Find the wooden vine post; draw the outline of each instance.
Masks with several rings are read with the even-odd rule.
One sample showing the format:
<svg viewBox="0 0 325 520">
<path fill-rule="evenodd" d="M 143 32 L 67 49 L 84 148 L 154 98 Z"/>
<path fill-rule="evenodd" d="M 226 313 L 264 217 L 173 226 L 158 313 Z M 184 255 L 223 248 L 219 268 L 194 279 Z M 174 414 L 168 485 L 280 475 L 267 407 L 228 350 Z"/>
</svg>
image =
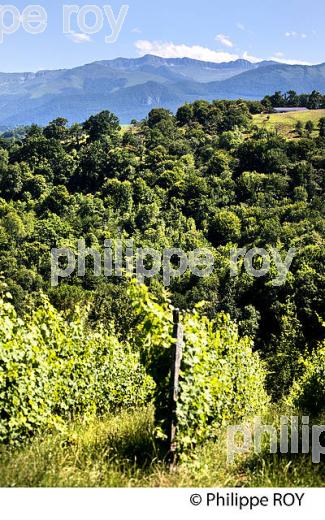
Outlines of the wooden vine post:
<svg viewBox="0 0 325 520">
<path fill-rule="evenodd" d="M 174 340 L 172 345 L 171 362 L 170 396 L 169 397 L 169 460 L 172 467 L 173 467 L 176 461 L 177 439 L 177 405 L 179 390 L 179 379 L 182 355 L 184 332 L 183 326 L 180 322 L 180 313 L 177 308 L 173 313 L 173 321 L 174 325 L 173 332 L 173 336 Z"/>
</svg>

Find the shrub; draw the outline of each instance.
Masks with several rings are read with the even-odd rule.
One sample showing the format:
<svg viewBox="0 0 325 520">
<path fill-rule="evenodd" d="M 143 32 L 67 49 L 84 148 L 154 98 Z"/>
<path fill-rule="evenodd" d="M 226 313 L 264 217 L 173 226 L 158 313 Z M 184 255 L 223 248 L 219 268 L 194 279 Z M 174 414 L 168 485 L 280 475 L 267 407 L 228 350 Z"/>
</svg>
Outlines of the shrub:
<svg viewBox="0 0 325 520">
<path fill-rule="evenodd" d="M 200 317 L 196 312 L 184 316 L 184 323 L 186 343 L 183 356 L 180 386 L 179 413 L 179 429 L 182 444 L 186 446 L 209 437 L 215 437 L 217 427 L 230 421 L 261 414 L 265 409 L 268 402 L 268 398 L 264 387 L 266 373 L 257 353 L 253 353 L 253 342 L 247 337 L 240 338 L 237 326 L 227 314 L 219 314 L 215 321 Z"/>
<path fill-rule="evenodd" d="M 268 402 L 268 397 L 264 388 L 265 371 L 257 353 L 252 352 L 252 341 L 248 338 L 239 338 L 237 326 L 233 323 L 228 315 L 222 314 L 214 321 L 201 316 L 196 312 L 183 314 L 182 320 L 184 325 L 185 338 L 182 361 L 178 407 L 178 446 L 182 451 L 205 439 L 216 437 L 216 427 L 228 421 L 258 414 L 264 410 Z M 133 282 L 130 287 L 130 294 L 134 308 L 139 317 L 136 334 L 133 334 L 134 340 L 141 352 L 142 360 L 157 386 L 155 398 L 156 410 L 156 418 L 161 428 L 161 433 L 166 437 L 166 423 L 169 386 L 170 350 L 172 339 L 172 309 L 167 300 L 160 304 L 150 295 L 146 287 Z"/>
<path fill-rule="evenodd" d="M 16 442 L 42 429 L 60 425 L 64 419 L 79 415 L 95 415 L 144 404 L 150 399 L 154 385 L 140 364 L 138 354 L 132 352 L 129 345 L 119 343 L 113 332 L 87 330 L 79 310 L 72 322 L 65 321 L 62 315 L 55 310 L 44 296 L 43 306 L 21 320 L 10 303 L 0 300 L 0 441 Z"/>
<path fill-rule="evenodd" d="M 289 398 L 289 403 L 295 406 L 305 413 L 316 417 L 325 411 L 325 342 L 324 344 L 319 348 L 307 359 L 303 361 L 304 368 L 304 372 L 302 376 L 294 382 Z"/>
</svg>

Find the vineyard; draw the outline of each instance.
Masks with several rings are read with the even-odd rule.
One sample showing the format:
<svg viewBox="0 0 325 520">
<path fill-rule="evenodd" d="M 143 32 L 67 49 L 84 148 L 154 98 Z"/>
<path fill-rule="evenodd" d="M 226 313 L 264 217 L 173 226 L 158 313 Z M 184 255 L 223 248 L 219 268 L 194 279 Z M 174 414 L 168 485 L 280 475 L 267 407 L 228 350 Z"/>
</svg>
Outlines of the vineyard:
<svg viewBox="0 0 325 520">
<path fill-rule="evenodd" d="M 138 317 L 136 329 L 130 332 L 129 342 L 120 343 L 113 330 L 109 336 L 101 330 L 88 333 L 79 310 L 70 322 L 65 322 L 45 298 L 41 309 L 22 320 L 18 319 L 12 304 L 1 302 L 1 339 L 2 343 L 1 398 L 2 419 L 1 428 L 1 441 L 15 443 L 25 437 L 48 428 L 60 429 L 70 417 L 101 415 L 154 403 L 159 419 L 160 436 L 165 437 L 167 432 L 169 377 L 172 337 L 172 310 L 168 304 L 159 305 L 149 294 L 147 288 L 130 282 L 130 299 Z M 184 317 L 186 341 L 182 363 L 180 390 L 180 400 L 178 404 L 178 444 L 182 451 L 207 438 L 213 438 L 216 427 L 227 420 L 249 416 L 262 411 L 268 402 L 264 387 L 265 374 L 257 355 L 252 353 L 252 346 L 248 339 L 239 340 L 237 328 L 227 316 L 221 316 L 216 324 L 206 319 L 200 320 L 195 313 Z"/>
<path fill-rule="evenodd" d="M 324 190 L 325 152 L 324 121 L 311 131 L 290 140 L 268 128 L 257 128 L 253 114 L 263 106 L 254 102 L 197 102 L 181 107 L 175 115 L 163 109 L 153 109 L 146 119 L 122 130 L 116 116 L 106 111 L 70 128 L 62 117 L 43 128 L 34 125 L 0 137 L 0 434 L 0 486 L 164 486 L 319 485 L 324 479 L 324 464 L 313 464 L 308 454 L 268 453 L 268 440 L 264 438 L 260 452 L 239 453 L 232 464 L 228 459 L 230 427 L 252 425 L 257 416 L 278 429 L 282 416 L 309 417 L 311 426 L 323 424 L 325 396 L 324 297 Z M 131 239 L 138 248 L 192 252 L 207 248 L 214 260 L 214 270 L 201 277 L 189 270 L 171 278 L 167 288 L 163 271 L 150 279 L 138 280 L 123 268 L 119 276 L 106 277 L 93 267 L 102 244 L 117 239 L 125 252 Z M 66 247 L 78 258 L 80 238 L 91 252 L 82 275 L 77 268 L 55 286 L 51 285 L 51 253 Z M 270 267 L 260 276 L 264 257 L 256 253 L 248 271 L 245 253 L 232 274 L 232 251 L 266 251 Z M 286 276 L 281 278 L 279 265 L 286 267 Z M 295 252 L 286 264 L 287 251 Z"/>
<path fill-rule="evenodd" d="M 65 321 L 44 296 L 42 308 L 23 320 L 18 318 L 7 294 L 8 303 L 1 302 L 1 441 L 9 446 L 15 462 L 13 469 L 7 452 L 3 450 L 3 483 L 8 484 L 20 467 L 21 443 L 32 453 L 36 445 L 38 465 L 49 449 L 58 442 L 61 447 L 56 458 L 72 449 L 72 463 L 77 448 L 87 460 L 87 449 L 93 454 L 86 464 L 98 462 L 96 449 L 107 450 L 107 444 L 112 443 L 111 451 L 128 466 L 134 457 L 139 458 L 143 474 L 137 485 L 176 485 L 173 477 L 168 475 L 168 463 L 180 464 L 181 471 L 203 454 L 202 447 L 206 446 L 208 458 L 218 444 L 224 453 L 216 452 L 217 461 L 226 465 L 225 426 L 270 413 L 271 405 L 265 386 L 266 370 L 257 353 L 253 353 L 251 339 L 238 337 L 238 328 L 226 314 L 220 314 L 215 322 L 200 317 L 197 311 L 182 315 L 186 340 L 183 345 L 176 414 L 173 459 L 169 442 L 170 414 L 170 366 L 174 339 L 172 334 L 173 310 L 168 302 L 158 304 L 146 287 L 130 280 L 129 293 L 137 320 L 136 327 L 130 333 L 129 341 L 121 343 L 112 329 L 109 335 L 101 329 L 91 332 L 86 328 L 81 311 L 77 310 L 70 322 Z M 293 407 L 320 412 L 324 402 L 323 379 L 325 374 L 324 349 L 309 361 L 302 381 L 295 384 L 287 402 Z M 47 467 L 43 469 L 43 483 L 28 471 L 25 483 L 21 479 L 25 472 L 15 475 L 21 485 L 77 485 L 75 473 L 70 483 L 59 476 L 51 482 Z M 108 465 L 103 485 L 121 486 L 128 474 L 121 474 L 114 461 L 107 463 L 103 452 L 101 464 Z M 322 468 L 309 468 L 300 485 L 309 485 L 323 479 Z M 247 473 L 242 483 L 248 485 L 247 479 L 255 478 L 259 485 L 275 485 L 267 471 L 260 470 L 260 475 Z M 238 484 L 238 467 L 234 466 L 223 478 L 231 480 L 223 482 L 218 474 L 219 485 Z M 212 475 L 198 476 L 201 485 L 212 485 Z M 149 460 L 158 456 L 164 461 L 161 469 Z M 96 482 L 82 480 L 83 485 L 100 485 L 101 476 Z M 190 482 L 184 474 L 184 485 L 194 485 L 195 476 Z M 277 472 L 286 461 L 279 460 L 275 466 Z M 45 431 L 49 432 L 45 442 L 39 440 Z M 290 474 L 284 477 L 285 486 L 290 484 Z M 25 442 L 36 435 L 29 449 Z M 215 471 L 215 462 L 212 458 L 211 471 Z M 90 478 L 87 470 L 82 479 Z M 312 465 L 305 460 L 299 464 Z M 77 425 L 82 416 L 84 422 Z"/>
</svg>

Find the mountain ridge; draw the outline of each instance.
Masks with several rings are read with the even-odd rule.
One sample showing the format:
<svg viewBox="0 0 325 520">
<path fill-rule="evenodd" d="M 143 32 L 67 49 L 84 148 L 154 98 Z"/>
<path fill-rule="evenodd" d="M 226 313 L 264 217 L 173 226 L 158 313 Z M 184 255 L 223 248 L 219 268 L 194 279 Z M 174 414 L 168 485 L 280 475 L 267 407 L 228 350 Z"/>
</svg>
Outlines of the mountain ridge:
<svg viewBox="0 0 325 520">
<path fill-rule="evenodd" d="M 0 126 L 4 128 L 34 123 L 45 124 L 56 117 L 63 116 L 68 118 L 69 122 L 82 121 L 95 112 L 106 109 L 113 111 L 120 117 L 122 123 L 128 123 L 132 119 L 145 117 L 151 108 L 158 105 L 175 111 L 183 103 L 201 99 L 208 100 L 226 98 L 259 99 L 278 90 L 284 91 L 292 89 L 300 93 L 315 90 L 325 91 L 325 63 L 317 65 L 288 65 L 271 61 L 263 61 L 256 63 L 241 59 L 223 63 L 206 62 L 189 58 L 163 58 L 152 55 L 146 55 L 140 58 L 119 58 L 97 61 L 69 69 L 45 70 L 36 72 L 14 73 L 0 73 Z"/>
</svg>

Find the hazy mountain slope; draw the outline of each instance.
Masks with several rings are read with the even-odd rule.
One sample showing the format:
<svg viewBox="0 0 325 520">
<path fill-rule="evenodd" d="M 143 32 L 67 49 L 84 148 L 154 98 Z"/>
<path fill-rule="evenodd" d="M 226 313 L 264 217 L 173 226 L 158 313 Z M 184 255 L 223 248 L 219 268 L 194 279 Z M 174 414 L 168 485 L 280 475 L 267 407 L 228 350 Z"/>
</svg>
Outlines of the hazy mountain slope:
<svg viewBox="0 0 325 520">
<path fill-rule="evenodd" d="M 120 58 L 110 61 L 98 62 L 116 71 L 122 71 L 130 73 L 136 71 L 156 73 L 158 72 L 163 75 L 172 75 L 174 79 L 185 79 L 194 80 L 200 82 L 207 82 L 223 80 L 229 78 L 246 71 L 255 69 L 261 66 L 264 62 L 258 64 L 254 64 L 246 60 L 240 60 L 224 63 L 205 62 L 188 58 L 171 58 L 167 59 L 151 55 L 147 55 L 141 58 L 133 59 Z"/>
<path fill-rule="evenodd" d="M 239 97 L 258 98 L 263 97 L 268 94 L 273 94 L 276 90 L 287 91 L 291 89 L 295 90 L 299 93 L 310 92 L 315 89 L 325 93 L 325 64 L 313 66 L 285 65 L 276 64 L 249 71 L 227 80 L 210 84 L 210 91 L 218 95 L 226 93 L 231 96 Z"/>
<path fill-rule="evenodd" d="M 65 116 L 71 121 L 82 121 L 93 113 L 106 109 L 114 111 L 124 124 L 133 118 L 143 118 L 153 106 L 164 107 L 174 110 L 185 102 L 197 99 L 238 98 L 258 99 L 277 90 L 285 91 L 291 89 L 301 92 L 308 92 L 315 89 L 325 93 L 325 64 L 316 66 L 294 66 L 263 62 L 256 64 L 243 60 L 220 64 L 200 61 L 187 58 L 177 59 L 167 59 L 149 55 L 136 59 L 128 59 L 120 58 L 108 61 L 99 61 L 69 70 L 42 71 L 35 73 L 18 73 L 12 74 L 0 73 L 0 124 L 1 128 L 34 123 L 44 124 L 59 116 Z"/>
<path fill-rule="evenodd" d="M 11 100 L 6 99 L 6 103 L 0 104 L 1 117 L 0 122 L 1 127 L 12 127 L 17 125 L 27 125 L 33 122 L 44 125 L 58 116 L 65 116 L 70 122 L 83 121 L 91 115 L 105 109 L 109 109 L 118 115 L 122 122 L 129 122 L 132 118 L 143 119 L 154 106 L 167 107 L 174 110 L 183 103 L 184 96 L 180 97 L 170 88 L 154 82 L 148 82 L 143 85 L 124 88 L 114 92 L 106 93 L 79 91 L 70 92 L 70 91 L 63 92 L 59 95 L 48 95 L 31 99 L 20 98 Z"/>
<path fill-rule="evenodd" d="M 35 97 L 40 94 L 61 92 L 64 88 L 83 88 L 85 80 L 113 79 L 123 81 L 127 87 L 152 81 L 161 82 L 171 81 L 194 80 L 198 82 L 209 82 L 223 80 L 256 68 L 263 64 L 253 64 L 245 60 L 239 60 L 232 62 L 219 64 L 192 60 L 188 58 L 178 59 L 165 59 L 148 55 L 142 58 L 134 59 L 120 59 L 95 62 L 68 70 L 41 71 L 36 73 L 0 73 L 0 95 L 11 94 L 29 94 Z"/>
</svg>

